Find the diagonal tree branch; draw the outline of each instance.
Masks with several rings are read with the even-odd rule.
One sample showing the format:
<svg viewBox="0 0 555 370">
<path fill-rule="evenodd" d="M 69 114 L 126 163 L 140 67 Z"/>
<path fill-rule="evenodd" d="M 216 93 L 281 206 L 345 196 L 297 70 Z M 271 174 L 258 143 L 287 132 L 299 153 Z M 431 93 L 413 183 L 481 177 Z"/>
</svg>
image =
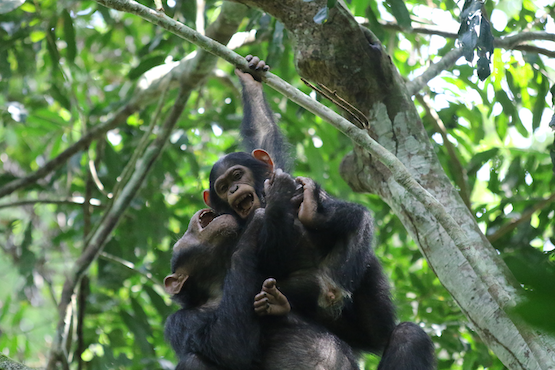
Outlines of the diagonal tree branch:
<svg viewBox="0 0 555 370">
<path fill-rule="evenodd" d="M 17 207 L 21 206 L 38 204 L 42 203 L 43 204 L 58 204 L 77 205 L 82 206 L 84 203 L 84 198 L 73 197 L 68 199 L 32 199 L 13 202 L 10 203 L 0 204 L 0 209 L 3 208 Z M 89 204 L 92 206 L 101 207 L 100 201 L 96 200 Z"/>
</svg>

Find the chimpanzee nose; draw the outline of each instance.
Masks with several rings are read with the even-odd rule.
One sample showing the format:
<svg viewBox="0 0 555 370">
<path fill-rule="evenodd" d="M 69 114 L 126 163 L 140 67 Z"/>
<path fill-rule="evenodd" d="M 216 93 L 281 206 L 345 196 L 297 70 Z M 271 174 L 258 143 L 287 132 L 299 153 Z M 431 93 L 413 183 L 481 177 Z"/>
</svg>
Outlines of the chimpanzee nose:
<svg viewBox="0 0 555 370">
<path fill-rule="evenodd" d="M 236 184 L 232 186 L 231 185 L 230 190 L 231 194 L 234 194 L 238 189 L 239 187 L 240 186 Z"/>
</svg>

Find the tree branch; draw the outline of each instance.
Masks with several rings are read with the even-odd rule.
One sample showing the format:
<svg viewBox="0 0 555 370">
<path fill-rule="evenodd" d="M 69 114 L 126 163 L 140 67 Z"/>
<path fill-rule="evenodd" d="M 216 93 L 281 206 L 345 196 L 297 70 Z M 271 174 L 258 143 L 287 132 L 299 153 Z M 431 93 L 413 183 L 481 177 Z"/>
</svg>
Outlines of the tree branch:
<svg viewBox="0 0 555 370">
<path fill-rule="evenodd" d="M 61 204 L 74 205 L 78 205 L 82 206 L 84 204 L 84 200 L 79 197 L 72 197 L 72 198 L 60 200 L 50 199 L 34 199 L 18 201 L 4 204 L 0 204 L 0 209 L 3 208 L 16 207 L 28 205 L 32 205 L 41 203 L 50 204 Z M 98 207 L 102 206 L 99 200 L 94 199 L 90 204 L 90 205 Z"/>
<path fill-rule="evenodd" d="M 496 231 L 492 234 L 488 235 L 487 238 L 491 243 L 493 243 L 503 236 L 512 231 L 519 225 L 526 221 L 530 219 L 535 212 L 544 208 L 550 204 L 551 202 L 555 201 L 555 192 L 551 196 L 533 205 L 529 210 L 522 214 L 520 218 L 512 220 L 508 223 L 502 226 Z"/>
<path fill-rule="evenodd" d="M 446 70 L 452 67 L 463 54 L 462 48 L 456 48 L 449 51 L 440 61 L 435 64 L 432 63 L 430 67 L 421 75 L 406 83 L 406 88 L 409 96 L 413 96 L 425 86 L 434 78 L 439 75 L 442 71 Z"/>
<path fill-rule="evenodd" d="M 173 128 L 182 112 L 191 90 L 181 89 L 170 114 L 161 129 L 160 133 L 147 149 L 139 162 L 135 171 L 129 181 L 118 196 L 103 223 L 95 231 L 83 253 L 77 260 L 67 277 L 63 287 L 61 299 L 58 308 L 60 317 L 50 353 L 47 370 L 54 370 L 56 364 L 60 359 L 66 324 L 66 314 L 77 285 L 92 263 L 98 256 L 119 221 L 143 183 L 170 136 Z"/>
<path fill-rule="evenodd" d="M 555 52 L 529 45 L 519 45 L 521 42 L 539 40 L 550 41 L 555 41 L 555 34 L 544 32 L 525 32 L 514 35 L 496 39 L 494 41 L 495 48 L 504 48 L 510 50 L 518 50 L 532 52 L 538 52 L 545 51 L 546 55 L 551 57 L 555 56 Z M 450 69 L 457 61 L 462 56 L 463 52 L 461 48 L 455 48 L 450 51 L 437 63 L 432 65 L 421 75 L 406 83 L 407 90 L 410 96 L 413 96 L 444 70 Z"/>
</svg>

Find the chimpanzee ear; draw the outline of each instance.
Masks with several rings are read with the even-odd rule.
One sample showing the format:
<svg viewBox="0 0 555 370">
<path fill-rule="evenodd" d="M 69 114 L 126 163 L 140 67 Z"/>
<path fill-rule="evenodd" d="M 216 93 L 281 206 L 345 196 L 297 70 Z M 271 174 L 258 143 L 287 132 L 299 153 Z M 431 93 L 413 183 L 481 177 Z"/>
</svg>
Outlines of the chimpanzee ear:
<svg viewBox="0 0 555 370">
<path fill-rule="evenodd" d="M 212 208 L 211 202 L 210 199 L 210 191 L 208 190 L 204 190 L 203 193 L 203 198 L 205 203 L 208 207 Z"/>
<path fill-rule="evenodd" d="M 252 156 L 256 159 L 266 163 L 268 165 L 270 173 L 271 172 L 273 172 L 274 168 L 274 164 L 272 159 L 269 153 L 262 149 L 256 149 L 252 151 Z"/>
<path fill-rule="evenodd" d="M 179 273 L 175 273 L 173 274 L 168 276 L 164 279 L 164 283 L 166 292 L 173 295 L 178 294 L 181 290 L 185 282 L 188 278 L 190 276 Z"/>
</svg>

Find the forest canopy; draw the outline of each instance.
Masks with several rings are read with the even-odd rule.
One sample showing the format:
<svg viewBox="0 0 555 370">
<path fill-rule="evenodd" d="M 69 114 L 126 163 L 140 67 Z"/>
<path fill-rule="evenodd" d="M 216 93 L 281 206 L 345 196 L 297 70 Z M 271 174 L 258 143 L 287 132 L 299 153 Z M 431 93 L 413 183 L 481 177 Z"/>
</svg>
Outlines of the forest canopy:
<svg viewBox="0 0 555 370">
<path fill-rule="evenodd" d="M 265 94 L 291 146 L 295 176 L 311 177 L 335 197 L 365 205 L 375 217 L 375 250 L 390 280 L 399 320 L 417 322 L 434 340 L 439 369 L 526 368 L 517 366 L 529 345 L 541 369 L 553 366 L 555 287 L 555 179 L 554 117 L 555 87 L 555 9 L 552 1 L 518 1 L 354 0 L 344 3 L 331 0 L 239 1 L 245 5 L 218 1 L 163 1 L 166 16 L 220 42 L 240 55 L 258 55 L 270 65 L 272 73 L 357 124 L 355 118 L 334 104 L 344 98 L 368 120 L 368 128 L 346 134 L 275 90 L 273 79 L 268 78 Z M 32 367 L 44 367 L 56 356 L 71 369 L 173 369 L 177 359 L 164 338 L 163 321 L 178 308 L 163 290 L 162 279 L 170 272 L 171 247 L 185 231 L 191 215 L 204 206 L 201 191 L 207 188 L 210 168 L 223 154 L 240 150 L 241 92 L 233 65 L 206 52 L 167 27 L 130 11 L 110 9 L 117 1 L 33 1 L 12 0 L 0 2 L 0 276 L 0 353 Z M 391 168 L 368 153 L 354 137 L 371 137 L 396 156 L 421 187 L 431 193 L 469 236 L 459 244 L 437 219 L 390 173 Z M 327 98 L 302 82 L 302 78 L 330 89 Z M 364 368 L 375 369 L 379 358 L 367 354 Z M 506 345 L 504 340 L 522 332 L 522 344 Z M 156 13 L 155 2 L 139 1 L 144 6 Z M 486 325 L 501 317 L 499 327 Z M 457 248 L 471 244 L 470 252 Z M 523 327 L 535 332 L 529 337 Z"/>
</svg>

